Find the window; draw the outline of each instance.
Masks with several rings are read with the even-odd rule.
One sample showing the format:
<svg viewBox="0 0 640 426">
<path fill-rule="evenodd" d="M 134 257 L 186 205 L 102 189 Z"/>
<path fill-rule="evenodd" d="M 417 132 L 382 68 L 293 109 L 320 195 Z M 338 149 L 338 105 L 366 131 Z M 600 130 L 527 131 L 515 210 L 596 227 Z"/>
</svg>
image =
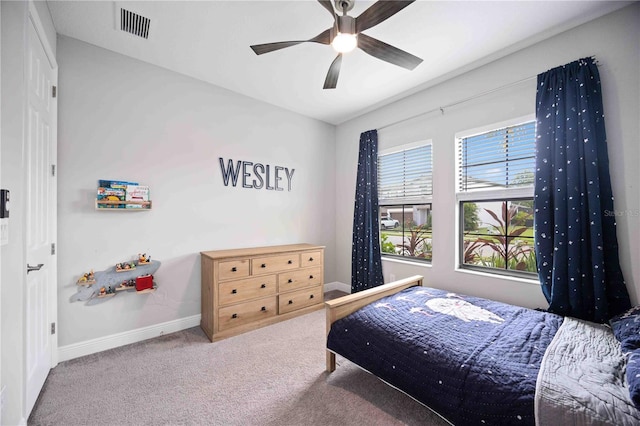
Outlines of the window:
<svg viewBox="0 0 640 426">
<path fill-rule="evenodd" d="M 535 121 L 531 119 L 519 124 L 500 126 L 496 129 L 458 137 L 458 183 L 457 196 L 460 220 L 459 229 L 459 263 L 462 268 L 476 269 L 495 273 L 533 277 L 537 271 L 533 239 L 533 190 L 535 159 Z"/>
<path fill-rule="evenodd" d="M 432 258 L 432 155 L 431 142 L 422 142 L 403 146 L 379 153 L 378 160 L 378 190 L 380 217 L 382 255 L 387 256 L 409 258 L 430 262 Z"/>
</svg>

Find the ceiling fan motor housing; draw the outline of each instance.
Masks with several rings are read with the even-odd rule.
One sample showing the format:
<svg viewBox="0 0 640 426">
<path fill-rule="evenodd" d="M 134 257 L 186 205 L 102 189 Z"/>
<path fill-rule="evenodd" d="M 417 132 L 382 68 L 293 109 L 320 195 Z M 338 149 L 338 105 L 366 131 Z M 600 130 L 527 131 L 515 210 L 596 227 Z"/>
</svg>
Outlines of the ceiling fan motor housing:
<svg viewBox="0 0 640 426">
<path fill-rule="evenodd" d="M 342 16 L 337 16 L 336 23 L 333 30 L 337 30 L 337 32 L 344 34 L 356 34 L 356 22 L 355 18 L 346 15 Z M 337 34 L 332 34 L 332 39 Z"/>
</svg>

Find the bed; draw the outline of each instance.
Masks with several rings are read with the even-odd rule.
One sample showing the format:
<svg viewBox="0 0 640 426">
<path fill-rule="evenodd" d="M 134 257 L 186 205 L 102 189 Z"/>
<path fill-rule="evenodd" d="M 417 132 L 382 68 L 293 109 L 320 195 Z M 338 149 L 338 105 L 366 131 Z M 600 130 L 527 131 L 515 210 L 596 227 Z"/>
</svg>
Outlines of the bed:
<svg viewBox="0 0 640 426">
<path fill-rule="evenodd" d="M 415 399 L 455 425 L 489 424 L 554 425 L 640 425 L 640 412 L 632 400 L 635 385 L 627 380 L 635 363 L 632 353 L 634 346 L 640 347 L 640 333 L 629 330 L 629 316 L 624 328 L 634 341 L 621 342 L 610 327 L 475 297 L 457 294 L 423 286 L 422 276 L 416 276 L 326 302 L 327 326 L 327 372 L 336 369 L 336 354 L 341 356 Z M 638 374 L 640 378 L 640 349 L 638 349 Z M 636 321 L 640 329 L 640 311 Z"/>
</svg>

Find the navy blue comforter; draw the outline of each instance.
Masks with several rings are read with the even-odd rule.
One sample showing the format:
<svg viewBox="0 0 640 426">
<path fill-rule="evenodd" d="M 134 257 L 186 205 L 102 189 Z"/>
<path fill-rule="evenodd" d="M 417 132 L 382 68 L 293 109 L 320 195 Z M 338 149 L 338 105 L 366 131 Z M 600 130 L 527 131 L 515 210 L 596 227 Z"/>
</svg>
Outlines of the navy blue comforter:
<svg viewBox="0 0 640 426">
<path fill-rule="evenodd" d="M 534 399 L 537 374 L 545 351 L 562 322 L 563 317 L 475 297 L 460 295 L 425 287 L 413 287 L 379 300 L 334 323 L 328 336 L 327 347 L 430 407 L 456 425 L 534 424 Z"/>
</svg>

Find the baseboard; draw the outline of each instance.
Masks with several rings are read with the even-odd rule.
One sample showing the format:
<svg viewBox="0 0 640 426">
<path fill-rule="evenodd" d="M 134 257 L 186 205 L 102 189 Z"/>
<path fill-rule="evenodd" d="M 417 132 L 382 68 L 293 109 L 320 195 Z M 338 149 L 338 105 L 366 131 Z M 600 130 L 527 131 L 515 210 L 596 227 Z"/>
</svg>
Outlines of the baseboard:
<svg viewBox="0 0 640 426">
<path fill-rule="evenodd" d="M 61 362 L 88 355 L 129 344 L 138 342 L 163 335 L 179 331 L 200 325 L 201 314 L 167 322 L 112 335 L 64 346 L 58 348 L 58 361 Z"/>
<path fill-rule="evenodd" d="M 89 340 L 74 344 L 63 346 L 58 348 L 58 362 L 61 362 L 92 354 L 156 337 L 161 335 L 179 331 L 200 325 L 201 314 L 189 317 L 154 325 L 125 332 Z M 351 290 L 350 285 L 339 282 L 324 283 L 324 291 L 339 290 L 350 294 Z"/>
<path fill-rule="evenodd" d="M 350 285 L 344 283 L 338 282 L 332 282 L 330 283 L 325 283 L 324 286 L 324 290 L 325 292 L 335 290 L 339 290 L 347 293 L 351 293 L 351 289 Z"/>
</svg>

